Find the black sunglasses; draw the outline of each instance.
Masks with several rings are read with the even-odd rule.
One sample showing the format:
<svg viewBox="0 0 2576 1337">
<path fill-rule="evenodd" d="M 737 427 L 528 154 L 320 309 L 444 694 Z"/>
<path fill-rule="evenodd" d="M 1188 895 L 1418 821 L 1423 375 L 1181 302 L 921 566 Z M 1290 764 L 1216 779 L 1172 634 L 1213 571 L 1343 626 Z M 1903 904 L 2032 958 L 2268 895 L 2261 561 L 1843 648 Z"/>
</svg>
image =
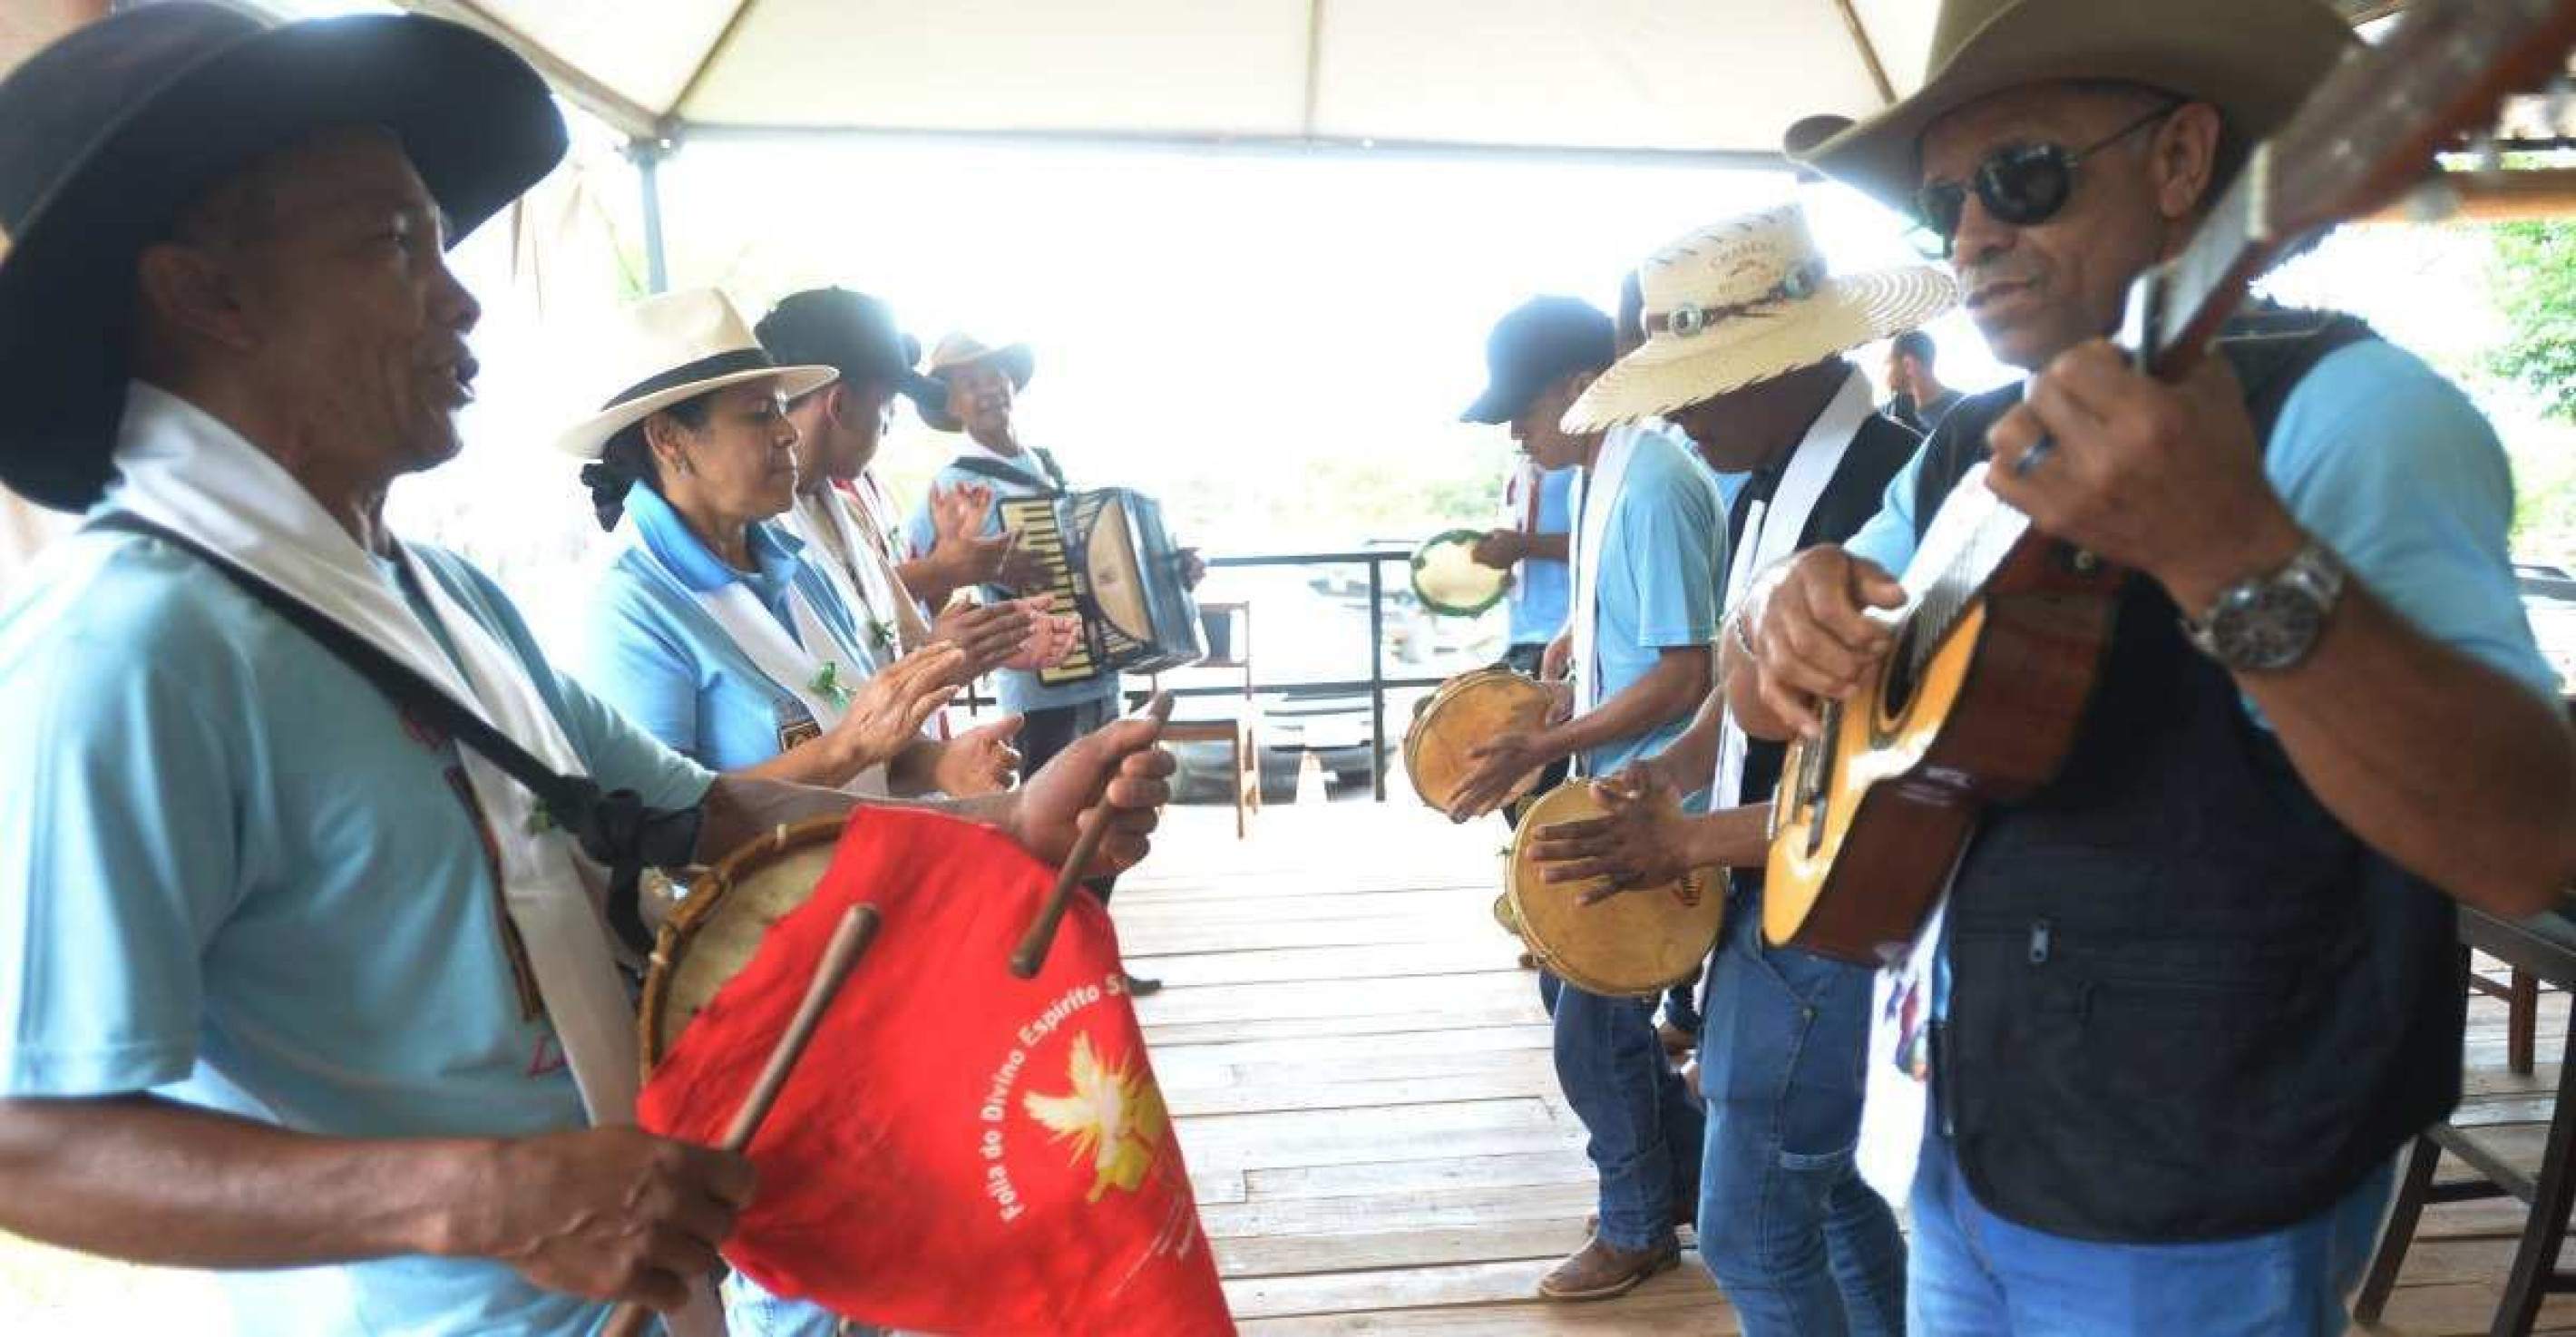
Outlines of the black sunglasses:
<svg viewBox="0 0 2576 1337">
<path fill-rule="evenodd" d="M 1977 165 L 1968 182 L 1938 182 L 1920 188 L 1915 199 L 1919 228 L 1928 235 L 1925 249 L 1946 259 L 1952 252 L 1968 194 L 1972 188 L 1988 212 L 2000 222 L 2017 227 L 2035 226 L 2058 214 L 2071 196 L 2076 168 L 2095 153 L 2170 116 L 2182 103 L 2171 103 L 2132 122 L 2112 134 L 2079 150 L 2052 143 L 2007 145 L 1992 152 Z"/>
</svg>

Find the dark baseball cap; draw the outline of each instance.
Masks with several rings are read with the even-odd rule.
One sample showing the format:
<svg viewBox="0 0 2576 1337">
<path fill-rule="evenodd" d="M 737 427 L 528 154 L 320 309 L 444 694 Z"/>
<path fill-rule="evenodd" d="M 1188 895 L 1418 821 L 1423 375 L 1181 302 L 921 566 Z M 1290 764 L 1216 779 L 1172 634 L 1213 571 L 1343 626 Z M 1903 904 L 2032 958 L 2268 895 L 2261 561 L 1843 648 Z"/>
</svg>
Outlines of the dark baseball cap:
<svg viewBox="0 0 2576 1337">
<path fill-rule="evenodd" d="M 786 364 L 830 366 L 839 370 L 844 383 L 887 382 L 924 409 L 934 411 L 944 408 L 948 395 L 945 383 L 914 370 L 921 351 L 918 342 L 898 330 L 889 306 L 878 298 L 836 287 L 803 290 L 782 300 L 755 326 L 755 335 L 772 357 Z"/>
<path fill-rule="evenodd" d="M 1526 302 L 1499 320 L 1487 343 L 1489 385 L 1461 415 L 1463 421 L 1490 424 L 1508 423 L 1551 383 L 1572 372 L 1606 370 L 1616 359 L 1615 327 L 1612 318 L 1577 298 L 1541 295 Z"/>
</svg>

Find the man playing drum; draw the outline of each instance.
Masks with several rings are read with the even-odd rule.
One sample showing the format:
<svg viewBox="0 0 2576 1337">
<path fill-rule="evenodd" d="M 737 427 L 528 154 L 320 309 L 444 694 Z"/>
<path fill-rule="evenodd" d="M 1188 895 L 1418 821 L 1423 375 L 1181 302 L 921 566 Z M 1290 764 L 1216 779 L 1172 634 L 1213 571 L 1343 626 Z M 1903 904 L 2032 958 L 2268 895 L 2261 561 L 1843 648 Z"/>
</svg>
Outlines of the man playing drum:
<svg viewBox="0 0 2576 1337">
<path fill-rule="evenodd" d="M 1504 525 L 1487 531 L 1471 550 L 1475 562 L 1512 573 L 1507 595 L 1509 619 L 1504 665 L 1531 678 L 1556 676 L 1542 671 L 1542 656 L 1565 629 L 1570 607 L 1570 512 L 1575 473 L 1573 469 L 1544 469 L 1525 453 L 1513 461 L 1503 494 Z M 1499 323 L 1488 343 L 1488 364 L 1500 373 L 1517 358 L 1545 355 L 1523 336 L 1522 324 L 1545 330 L 1549 299 L 1539 297 Z M 1497 425 L 1509 419 L 1496 406 L 1480 403 L 1463 415 L 1466 421 Z"/>
<path fill-rule="evenodd" d="M 1603 783 L 1609 817 L 1541 829 L 1537 849 L 1552 882 L 1609 877 L 1603 896 L 1715 865 L 1735 869 L 1726 931 L 1713 965 L 1697 1077 L 1706 1098 L 1707 1128 L 1698 1211 L 1700 1253 L 1753 1337 L 1902 1332 L 1904 1247 L 1890 1208 L 1855 1171 L 1874 971 L 1762 943 L 1760 901 L 1767 810 L 1784 749 L 1725 727 L 1721 696 L 1713 694 L 1682 738 Z M 1588 429 L 1658 413 L 1688 434 L 1715 469 L 1748 475 L 1730 515 L 1735 547 L 1724 592 L 1731 606 L 1756 570 L 1810 544 L 1845 539 L 1876 511 L 1883 488 L 1920 445 L 1915 433 L 1872 410 L 1870 383 L 1843 354 L 1947 308 L 1953 291 L 1945 274 L 1922 267 L 1844 279 L 1828 277 L 1795 205 L 1748 215 L 1685 236 L 1642 267 L 1650 340 L 1594 383 L 1568 417 Z M 1715 812 L 1687 816 L 1679 796 L 1712 781 Z"/>
<path fill-rule="evenodd" d="M 592 1332 L 607 1300 L 639 1299 L 706 1331 L 698 1286 L 754 1186 L 746 1161 L 634 1130 L 634 1015 L 572 843 L 631 864 L 634 803 L 702 811 L 697 851 L 711 855 L 784 821 L 847 810 L 847 795 L 712 776 L 636 731 L 547 663 L 499 588 L 454 556 L 396 540 L 381 520 L 387 487 L 453 456 L 477 367 L 464 345 L 480 310 L 445 265 L 446 240 L 495 214 L 560 159 L 566 134 L 541 78 L 499 45 L 463 27 L 413 16 L 363 16 L 268 27 L 213 4 L 170 2 L 114 16 L 37 54 L 0 87 L 0 377 L 15 411 L 0 436 L 0 480 L 58 509 L 97 508 L 0 626 L 0 921 L 0 1230 L 158 1265 L 225 1269 L 246 1329 L 269 1333 L 379 1331 Z M 1141 722 L 1092 736 L 1015 794 L 959 805 L 1049 859 L 1069 853 L 1078 812 L 1106 792 L 1119 809 L 1104 868 L 1140 858 L 1169 767 Z M 562 812 L 429 722 L 438 713 L 497 731 L 547 768 L 629 794 Z M 235 584 L 199 553 L 247 570 L 271 589 Z"/>
<path fill-rule="evenodd" d="M 1531 344 L 1549 355 L 1512 362 L 1469 411 L 1470 420 L 1508 421 L 1512 435 L 1540 468 L 1581 467 L 1586 477 L 1575 527 L 1571 715 L 1539 730 L 1504 732 L 1470 751 L 1476 765 L 1449 810 L 1458 821 L 1495 809 L 1521 777 L 1562 758 L 1574 758 L 1586 775 L 1607 775 L 1677 737 L 1711 686 L 1724 521 L 1713 484 L 1682 442 L 1655 429 L 1569 433 L 1559 425 L 1566 410 L 1614 360 L 1611 318 L 1577 301 L 1547 302 L 1546 326 L 1531 326 Z M 1542 988 L 1553 994 L 1554 1052 L 1562 1090 L 1590 1133 L 1589 1152 L 1600 1175 L 1600 1218 L 1594 1238 L 1541 1281 L 1541 1295 L 1570 1301 L 1619 1295 L 1677 1260 L 1676 1222 L 1687 1220 L 1698 1180 L 1702 1120 L 1657 1041 L 1651 1000 L 1598 996 L 1542 976 Z"/>
</svg>

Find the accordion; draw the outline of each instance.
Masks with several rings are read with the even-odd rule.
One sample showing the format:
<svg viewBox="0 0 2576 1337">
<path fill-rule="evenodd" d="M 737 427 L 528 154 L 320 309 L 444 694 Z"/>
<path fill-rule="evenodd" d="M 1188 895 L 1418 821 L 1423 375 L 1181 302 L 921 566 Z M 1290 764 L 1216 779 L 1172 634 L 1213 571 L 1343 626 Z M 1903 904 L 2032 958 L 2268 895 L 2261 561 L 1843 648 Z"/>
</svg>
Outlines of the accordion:
<svg viewBox="0 0 2576 1337">
<path fill-rule="evenodd" d="M 1019 535 L 1019 547 L 1038 556 L 1046 570 L 1045 592 L 1054 594 L 1057 608 L 1079 616 L 1082 639 L 1060 664 L 1036 671 L 1039 682 L 1052 686 L 1126 672 L 1155 673 L 1197 662 L 1206 651 L 1196 602 L 1183 578 L 1181 551 L 1170 542 L 1157 501 L 1131 490 L 1116 488 L 1000 500 L 1002 526 Z"/>
</svg>

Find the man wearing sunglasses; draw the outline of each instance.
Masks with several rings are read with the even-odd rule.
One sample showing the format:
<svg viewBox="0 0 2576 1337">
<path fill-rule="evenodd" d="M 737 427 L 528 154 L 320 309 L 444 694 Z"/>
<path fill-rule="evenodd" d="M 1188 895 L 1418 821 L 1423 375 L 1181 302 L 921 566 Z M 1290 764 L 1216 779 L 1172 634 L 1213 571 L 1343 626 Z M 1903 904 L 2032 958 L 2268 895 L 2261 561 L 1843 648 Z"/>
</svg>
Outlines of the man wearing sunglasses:
<svg viewBox="0 0 2576 1337">
<path fill-rule="evenodd" d="M 2026 383 L 1965 401 L 1890 485 L 1881 512 L 1847 543 L 1808 550 L 1769 571 L 1722 636 L 1731 708 L 1756 737 L 1815 730 L 1820 699 L 1848 697 L 1890 644 L 1869 611 L 1903 604 L 1895 578 L 1953 486 L 1987 486 L 2049 533 L 2129 569 L 2111 645 L 2063 771 L 2025 801 L 1989 808 L 1908 976 L 1927 1029 L 1932 1098 L 1912 1204 L 1911 1322 L 1934 1333 L 2336 1333 L 2388 1199 L 2394 1153 L 2457 1101 L 2463 1009 L 2451 899 L 2512 917 L 2548 908 L 2576 866 L 2576 755 L 2506 563 L 2511 473 L 2491 428 L 2439 375 L 2349 319 L 2258 309 L 2203 367 L 2175 386 L 2138 374 L 2110 343 L 2130 280 L 2182 248 L 2256 140 L 2277 130 L 2353 39 L 2316 0 L 2173 0 L 2151 7 L 2073 0 L 1948 0 L 1923 89 L 1867 122 L 1791 146 L 1817 170 L 1919 212 L 1946 252 L 1971 315 L 2000 359 L 2032 373 Z"/>
</svg>

